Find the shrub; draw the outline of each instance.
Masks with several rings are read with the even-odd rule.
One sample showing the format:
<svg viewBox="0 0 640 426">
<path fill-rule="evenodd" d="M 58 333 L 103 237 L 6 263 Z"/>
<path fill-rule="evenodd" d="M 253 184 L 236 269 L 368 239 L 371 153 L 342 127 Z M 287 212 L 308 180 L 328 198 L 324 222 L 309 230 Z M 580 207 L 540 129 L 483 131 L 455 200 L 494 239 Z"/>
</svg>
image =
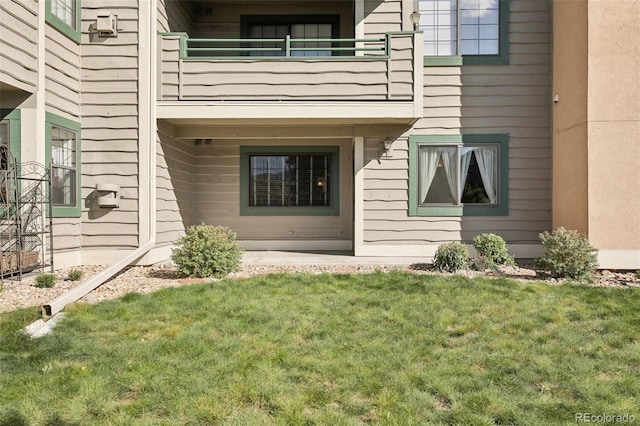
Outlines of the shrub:
<svg viewBox="0 0 640 426">
<path fill-rule="evenodd" d="M 474 258 L 469 261 L 469 267 L 473 270 L 478 271 L 482 271 L 493 270 L 497 268 L 497 264 L 489 258 L 481 255 L 475 258 Z"/>
<path fill-rule="evenodd" d="M 564 278 L 589 278 L 598 265 L 597 260 L 597 250 L 589 244 L 588 239 L 583 235 L 574 230 L 567 230 L 560 226 L 558 229 L 552 232 L 545 231 L 540 235 L 540 239 L 545 249 L 542 255 L 536 262 L 537 266 L 543 271 L 553 277 Z"/>
<path fill-rule="evenodd" d="M 454 272 L 459 270 L 466 269 L 469 255 L 466 245 L 459 242 L 451 242 L 439 245 L 434 258 L 434 267 L 440 271 Z"/>
<path fill-rule="evenodd" d="M 52 288 L 55 284 L 55 282 L 56 278 L 54 274 L 48 274 L 44 273 L 36 276 L 35 280 L 36 284 L 36 287 L 41 288 Z"/>
<path fill-rule="evenodd" d="M 81 270 L 77 269 L 73 269 L 69 271 L 67 275 L 67 279 L 71 281 L 78 281 L 82 277 L 83 273 Z"/>
<path fill-rule="evenodd" d="M 474 237 L 472 242 L 480 257 L 483 257 L 495 265 L 505 265 L 514 266 L 515 264 L 514 258 L 509 253 L 506 243 L 502 237 L 498 235 L 490 233 L 484 233 L 486 234 L 481 234 Z"/>
<path fill-rule="evenodd" d="M 199 277 L 207 277 L 211 276 L 220 277 L 238 269 L 243 251 L 236 239 L 236 234 L 227 227 L 207 225 L 203 224 L 188 227 L 185 235 L 177 241 L 176 246 L 172 252 L 172 260 L 177 265 L 179 274 L 184 277 L 188 276 Z"/>
</svg>

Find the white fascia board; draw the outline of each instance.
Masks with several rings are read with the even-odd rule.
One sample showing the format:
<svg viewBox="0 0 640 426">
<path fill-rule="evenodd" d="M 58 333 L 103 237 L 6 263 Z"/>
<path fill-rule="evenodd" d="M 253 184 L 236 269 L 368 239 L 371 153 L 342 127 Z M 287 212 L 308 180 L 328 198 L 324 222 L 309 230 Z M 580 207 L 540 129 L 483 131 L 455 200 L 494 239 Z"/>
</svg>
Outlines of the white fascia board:
<svg viewBox="0 0 640 426">
<path fill-rule="evenodd" d="M 411 123 L 417 119 L 413 102 L 396 102 L 390 101 L 374 102 L 244 102 L 205 101 L 159 101 L 157 107 L 157 119 L 229 119 L 240 120 L 269 119 L 316 119 L 323 120 L 330 119 L 343 120 L 347 119 L 352 121 L 377 119 L 392 122 L 404 122 Z"/>
</svg>

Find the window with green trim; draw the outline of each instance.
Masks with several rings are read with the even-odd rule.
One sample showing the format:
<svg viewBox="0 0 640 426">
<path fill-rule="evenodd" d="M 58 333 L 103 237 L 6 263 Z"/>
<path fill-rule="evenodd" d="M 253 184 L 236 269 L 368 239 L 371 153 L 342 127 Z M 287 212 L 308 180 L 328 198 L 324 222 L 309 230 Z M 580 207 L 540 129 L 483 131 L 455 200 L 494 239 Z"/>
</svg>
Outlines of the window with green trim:
<svg viewBox="0 0 640 426">
<path fill-rule="evenodd" d="M 252 215 L 337 215 L 338 191 L 338 155 L 336 147 L 241 147 L 241 214 Z"/>
<path fill-rule="evenodd" d="M 420 21 L 419 28 L 424 32 L 424 45 L 425 65 L 447 65 L 508 63 L 508 44 L 509 0 L 419 0 Z"/>
<path fill-rule="evenodd" d="M 21 111 L 18 109 L 0 109 L 0 146 L 4 147 L 2 156 L 0 159 L 0 170 L 8 170 L 9 153 L 13 156 L 13 160 L 16 164 L 20 164 L 21 152 Z"/>
<path fill-rule="evenodd" d="M 79 44 L 81 38 L 80 20 L 81 14 L 81 0 L 46 0 L 46 20 L 64 34 Z"/>
<path fill-rule="evenodd" d="M 12 167 L 20 164 L 21 136 L 21 111 L 18 109 L 0 109 L 0 206 L 6 204 L 10 198 L 8 192 L 12 185 L 7 180 Z"/>
<path fill-rule="evenodd" d="M 415 215 L 451 216 L 467 214 L 478 215 L 508 215 L 507 185 L 508 167 L 508 140 L 506 135 L 445 135 L 441 136 L 410 136 L 410 214 Z"/>
<path fill-rule="evenodd" d="M 10 143 L 9 122 L 5 120 L 0 121 L 0 170 L 4 171 L 8 170 L 8 161 L 9 157 L 8 152 L 10 148 Z"/>
<path fill-rule="evenodd" d="M 51 167 L 51 191 L 50 196 L 54 217 L 76 217 L 80 215 L 80 152 L 81 146 L 80 125 L 70 120 L 48 113 L 46 131 L 47 144 L 46 161 Z"/>
</svg>

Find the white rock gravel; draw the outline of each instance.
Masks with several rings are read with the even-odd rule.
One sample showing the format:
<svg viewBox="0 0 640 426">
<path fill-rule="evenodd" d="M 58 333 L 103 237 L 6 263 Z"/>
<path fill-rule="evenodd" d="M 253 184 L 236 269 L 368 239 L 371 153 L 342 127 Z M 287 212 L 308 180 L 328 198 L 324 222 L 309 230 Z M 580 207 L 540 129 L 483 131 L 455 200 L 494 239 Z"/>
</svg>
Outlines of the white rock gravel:
<svg viewBox="0 0 640 426">
<path fill-rule="evenodd" d="M 42 306 L 103 270 L 107 266 L 85 266 L 78 268 L 69 268 L 56 271 L 56 285 L 51 288 L 39 288 L 35 286 L 35 275 L 24 277 L 22 281 L 4 280 L 0 286 L 0 312 L 32 306 Z M 212 279 L 180 279 L 175 268 L 171 266 L 160 265 L 147 267 L 130 267 L 85 296 L 82 300 L 91 303 L 116 298 L 131 292 L 147 294 L 166 287 L 177 287 L 204 281 L 212 281 Z M 415 273 L 434 273 L 425 265 L 399 266 L 350 264 L 346 265 L 243 265 L 240 271 L 229 275 L 230 278 L 242 278 L 261 274 L 291 272 L 296 273 L 302 272 L 311 273 L 370 273 L 376 271 L 406 270 Z M 594 282 L 589 285 L 610 287 L 640 288 L 640 280 L 635 273 L 608 271 L 597 272 Z M 536 273 L 533 269 L 506 267 L 494 272 L 487 272 L 491 276 L 502 276 L 522 280 L 536 280 Z M 66 278 L 71 269 L 79 269 L 84 272 L 80 281 L 71 281 Z M 472 271 L 461 272 L 468 276 L 480 275 L 483 273 Z M 546 280 L 551 284 L 563 284 L 564 280 Z"/>
</svg>

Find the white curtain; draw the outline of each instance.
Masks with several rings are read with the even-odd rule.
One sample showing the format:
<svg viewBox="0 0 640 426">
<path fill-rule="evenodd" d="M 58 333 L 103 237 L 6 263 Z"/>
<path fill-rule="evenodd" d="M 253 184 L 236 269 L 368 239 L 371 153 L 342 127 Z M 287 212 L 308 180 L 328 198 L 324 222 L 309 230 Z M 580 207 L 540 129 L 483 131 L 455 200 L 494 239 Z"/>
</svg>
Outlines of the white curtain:
<svg viewBox="0 0 640 426">
<path fill-rule="evenodd" d="M 474 152 L 485 190 L 492 204 L 497 203 L 496 186 L 496 177 L 494 172 L 494 168 L 496 163 L 497 151 L 495 148 L 476 148 Z"/>
<path fill-rule="evenodd" d="M 438 161 L 440 156 L 439 150 L 435 148 L 423 148 L 420 149 L 420 159 L 419 157 L 421 174 L 420 185 L 420 203 L 425 203 L 428 192 L 436 173 Z"/>
<path fill-rule="evenodd" d="M 456 176 L 457 170 L 456 164 L 457 160 L 456 155 L 456 148 L 442 148 L 442 156 L 441 156 L 451 195 L 457 205 L 459 201 L 457 180 Z"/>
<path fill-rule="evenodd" d="M 460 189 L 462 195 L 464 191 L 465 184 L 467 177 L 469 168 L 472 154 L 475 148 L 471 147 L 461 148 L 461 170 L 460 177 L 461 175 L 460 185 Z"/>
</svg>

